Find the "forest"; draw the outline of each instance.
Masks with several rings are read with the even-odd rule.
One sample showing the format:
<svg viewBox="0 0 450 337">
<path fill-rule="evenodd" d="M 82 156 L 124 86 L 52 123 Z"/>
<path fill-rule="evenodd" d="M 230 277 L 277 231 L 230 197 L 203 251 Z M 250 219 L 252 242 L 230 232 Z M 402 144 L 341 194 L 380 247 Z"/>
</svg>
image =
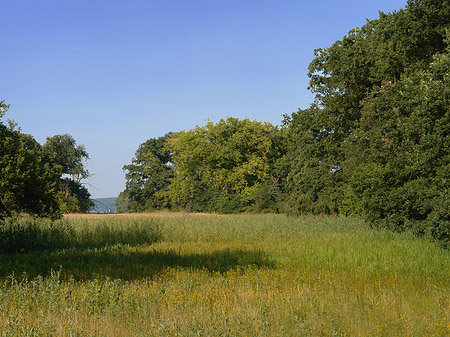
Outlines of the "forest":
<svg viewBox="0 0 450 337">
<path fill-rule="evenodd" d="M 116 201 L 116 208 L 122 212 L 138 212 L 163 209 L 226 213 L 253 212 L 279 212 L 292 215 L 311 214 L 339 214 L 364 218 L 373 226 L 399 231 L 411 231 L 418 235 L 426 235 L 446 245 L 450 238 L 450 110 L 450 72 L 449 39 L 450 7 L 447 1 L 408 1 L 405 9 L 389 13 L 380 12 L 378 20 L 368 20 L 364 26 L 353 29 L 345 36 L 328 48 L 317 49 L 309 66 L 310 89 L 316 96 L 309 108 L 284 115 L 280 127 L 265 122 L 242 120 L 230 117 L 185 131 L 168 133 L 161 137 L 150 139 L 140 145 L 131 163 L 123 167 L 126 174 L 126 188 Z"/>
</svg>

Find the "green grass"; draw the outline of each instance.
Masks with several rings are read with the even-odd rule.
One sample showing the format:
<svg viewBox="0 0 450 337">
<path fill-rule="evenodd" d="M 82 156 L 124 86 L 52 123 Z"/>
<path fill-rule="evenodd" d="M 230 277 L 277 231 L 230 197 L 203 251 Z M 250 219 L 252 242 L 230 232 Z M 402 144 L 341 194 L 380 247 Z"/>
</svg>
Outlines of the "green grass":
<svg viewBox="0 0 450 337">
<path fill-rule="evenodd" d="M 161 217 L 120 217 L 64 220 L 54 223 L 29 219 L 1 226 L 0 236 L 5 243 L 0 258 L 0 336 L 409 336 L 450 336 L 450 252 L 426 240 L 409 235 L 371 229 L 360 220 L 335 217 L 308 217 L 294 218 L 278 215 L 168 216 Z"/>
</svg>

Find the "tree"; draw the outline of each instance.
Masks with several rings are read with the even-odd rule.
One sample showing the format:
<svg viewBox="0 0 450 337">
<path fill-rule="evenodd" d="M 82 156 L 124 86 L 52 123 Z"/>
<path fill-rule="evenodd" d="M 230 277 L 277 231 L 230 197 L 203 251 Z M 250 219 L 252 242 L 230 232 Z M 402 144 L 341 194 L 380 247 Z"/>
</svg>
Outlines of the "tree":
<svg viewBox="0 0 450 337">
<path fill-rule="evenodd" d="M 44 148 L 55 173 L 60 176 L 65 175 L 69 175 L 73 181 L 78 182 L 89 177 L 89 173 L 84 162 L 90 158 L 84 146 L 80 145 L 77 146 L 76 141 L 71 135 L 67 134 L 57 135 L 51 137 L 47 137 Z"/>
<path fill-rule="evenodd" d="M 126 188 L 124 191 L 120 192 L 118 197 L 116 198 L 115 203 L 116 212 L 119 213 L 126 213 L 130 211 L 130 193 Z"/>
<path fill-rule="evenodd" d="M 58 197 L 61 209 L 65 212 L 88 212 L 93 203 L 90 199 L 90 194 L 81 181 L 89 177 L 89 173 L 84 162 L 89 159 L 89 155 L 83 145 L 77 145 L 75 140 L 70 134 L 64 134 L 47 137 L 46 142 L 43 147 L 48 161 L 54 174 L 54 179 L 59 190 Z"/>
<path fill-rule="evenodd" d="M 328 48 L 317 50 L 309 68 L 310 87 L 317 97 L 311 108 L 286 116 L 285 121 L 290 143 L 286 161 L 289 165 L 286 183 L 286 209 L 291 213 L 341 213 L 365 217 L 373 226 L 381 226 L 398 231 L 411 229 L 420 234 L 428 234 L 447 245 L 450 245 L 450 184 L 450 104 L 450 54 L 449 43 L 450 7 L 447 0 L 410 0 L 404 10 L 386 14 L 381 12 L 379 19 L 370 21 L 362 27 L 350 31 L 348 35 Z"/>
<path fill-rule="evenodd" d="M 409 115 L 417 102 L 412 96 L 406 97 L 404 93 L 422 90 L 419 97 L 425 92 L 415 81 L 424 79 L 419 74 L 424 74 L 436 56 L 445 53 L 445 30 L 450 23 L 450 13 L 447 1 L 408 1 L 406 9 L 388 14 L 381 12 L 379 19 L 369 21 L 362 27 L 351 30 L 342 40 L 336 42 L 329 48 L 315 50 L 315 57 L 309 66 L 310 88 L 317 96 L 310 109 L 302 110 L 284 119 L 289 134 L 290 146 L 288 155 L 289 169 L 286 185 L 287 189 L 286 210 L 291 213 L 336 213 L 340 210 L 350 213 L 368 213 L 360 194 L 356 193 L 354 181 L 364 182 L 364 178 L 380 182 L 378 192 L 383 193 L 385 187 L 392 187 L 389 176 L 396 182 L 400 179 L 406 162 L 401 163 L 399 158 L 406 161 L 409 145 L 414 144 L 411 137 L 401 130 L 403 123 L 411 122 Z M 377 171 L 383 176 L 376 179 L 371 175 Z M 366 147 L 374 149 L 368 152 Z M 392 210 L 385 214 L 392 214 Z"/>
<path fill-rule="evenodd" d="M 344 159 L 344 154 L 340 146 L 338 145 L 343 136 L 342 132 L 337 131 L 331 124 L 325 111 L 314 105 L 310 109 L 300 110 L 290 116 L 285 116 L 284 124 L 287 129 L 288 152 L 284 161 L 287 173 L 285 184 L 286 191 L 283 204 L 283 211 L 292 214 L 336 214 L 342 197 L 343 175 L 342 166 Z"/>
<path fill-rule="evenodd" d="M 171 152 L 165 148 L 165 143 L 171 135 L 171 132 L 161 137 L 152 138 L 141 144 L 137 150 L 131 164 L 123 167 L 124 171 L 127 171 L 126 176 L 126 190 L 121 193 L 120 198 L 120 205 L 127 206 L 129 211 L 142 211 L 158 209 L 169 206 L 164 193 L 168 189 L 174 170 L 171 161 Z"/>
<path fill-rule="evenodd" d="M 58 217 L 60 213 L 56 198 L 55 184 L 53 180 L 53 175 L 43 153 L 42 147 L 30 136 L 21 133 L 17 130 L 7 126 L 0 122 L 0 218 L 17 215 L 22 212 L 28 213 L 39 216 L 46 216 L 54 218 Z M 4 116 L 9 107 L 4 101 L 0 101 L 0 118 Z"/>
<path fill-rule="evenodd" d="M 270 173 L 281 156 L 283 143 L 280 130 L 269 123 L 265 123 L 229 117 L 221 120 L 216 124 L 209 122 L 203 127 L 198 126 L 192 130 L 180 132 L 168 139 L 168 148 L 173 152 L 172 161 L 175 166 L 175 174 L 168 192 L 169 198 L 174 206 L 196 211 L 214 211 L 228 213 L 254 209 L 258 199 L 258 208 L 265 207 L 265 203 L 271 203 L 276 198 L 279 177 Z"/>
<path fill-rule="evenodd" d="M 361 161 L 364 157 L 364 162 L 357 167 L 350 181 L 350 186 L 361 203 L 365 216 L 373 223 L 399 230 L 411 228 L 421 233 L 431 231 L 436 222 L 434 218 L 434 225 L 430 225 L 430 220 L 438 209 L 442 209 L 442 202 L 448 200 L 450 175 L 450 111 L 449 107 L 450 97 L 450 55 L 448 50 L 434 56 L 426 69 L 412 69 L 404 73 L 402 79 L 394 86 L 390 87 L 364 103 L 360 127 L 353 142 L 348 144 L 355 154 L 355 161 Z"/>
<path fill-rule="evenodd" d="M 0 119 L 4 117 L 4 116 L 8 110 L 10 106 L 5 103 L 5 100 L 0 100 Z"/>
</svg>

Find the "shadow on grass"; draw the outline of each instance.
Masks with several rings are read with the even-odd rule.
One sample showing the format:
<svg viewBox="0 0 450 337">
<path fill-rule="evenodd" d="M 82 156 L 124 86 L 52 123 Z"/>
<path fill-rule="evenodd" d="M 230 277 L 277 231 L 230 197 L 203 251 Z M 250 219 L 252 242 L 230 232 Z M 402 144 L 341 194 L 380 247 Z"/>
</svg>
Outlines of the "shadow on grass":
<svg viewBox="0 0 450 337">
<path fill-rule="evenodd" d="M 42 251 L 50 252 L 65 249 L 91 249 L 104 247 L 113 243 L 134 245 L 155 243 L 161 239 L 160 225 L 151 219 L 142 221 L 129 221 L 124 225 L 117 223 L 105 221 L 89 224 L 79 224 L 76 231 L 74 224 L 65 220 L 53 222 L 47 219 L 39 219 L 28 217 L 16 219 L 7 219 L 0 222 L 0 254 L 35 253 Z"/>
<path fill-rule="evenodd" d="M 139 247 L 135 247 L 131 250 L 123 249 L 119 246 L 107 246 L 97 249 L 71 249 L 56 251 L 44 251 L 29 253 L 8 254 L 0 255 L 2 262 L 0 266 L 0 279 L 13 274 L 18 277 L 24 273 L 31 279 L 39 275 L 44 276 L 50 275 L 51 271 L 61 269 L 62 278 L 71 276 L 76 280 L 85 280 L 108 277 L 113 279 L 134 280 L 156 277 L 169 268 L 186 268 L 196 270 L 205 270 L 211 272 L 224 272 L 241 267 L 253 266 L 257 268 L 265 267 L 272 268 L 274 265 L 263 251 L 244 250 L 240 249 L 234 250 L 227 249 L 208 253 L 185 254 L 171 250 L 155 250 L 148 252 L 139 251 Z"/>
</svg>

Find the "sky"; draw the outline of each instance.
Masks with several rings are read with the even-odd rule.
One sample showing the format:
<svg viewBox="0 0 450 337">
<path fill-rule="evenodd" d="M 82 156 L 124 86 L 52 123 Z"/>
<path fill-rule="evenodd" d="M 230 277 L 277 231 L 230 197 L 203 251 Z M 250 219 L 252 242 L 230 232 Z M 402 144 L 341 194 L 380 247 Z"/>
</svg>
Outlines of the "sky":
<svg viewBox="0 0 450 337">
<path fill-rule="evenodd" d="M 84 145 L 90 156 L 87 166 L 93 176 L 84 182 L 94 198 L 115 197 L 125 188 L 125 174 L 121 168 L 130 163 L 138 146 L 148 139 L 162 136 L 171 131 L 188 130 L 209 120 L 216 122 L 229 116 L 280 124 L 284 115 L 308 107 L 315 97 L 308 91 L 308 66 L 314 57 L 314 49 L 329 47 L 352 29 L 364 25 L 367 19 L 377 19 L 379 11 L 389 12 L 406 7 L 406 0 L 325 0 L 321 1 L 281 0 L 123 0 L 0 0 L 0 99 L 11 105 L 6 117 L 17 122 L 23 133 L 31 134 L 42 145 L 49 136 L 68 133 L 73 136 L 79 145 Z"/>
</svg>

